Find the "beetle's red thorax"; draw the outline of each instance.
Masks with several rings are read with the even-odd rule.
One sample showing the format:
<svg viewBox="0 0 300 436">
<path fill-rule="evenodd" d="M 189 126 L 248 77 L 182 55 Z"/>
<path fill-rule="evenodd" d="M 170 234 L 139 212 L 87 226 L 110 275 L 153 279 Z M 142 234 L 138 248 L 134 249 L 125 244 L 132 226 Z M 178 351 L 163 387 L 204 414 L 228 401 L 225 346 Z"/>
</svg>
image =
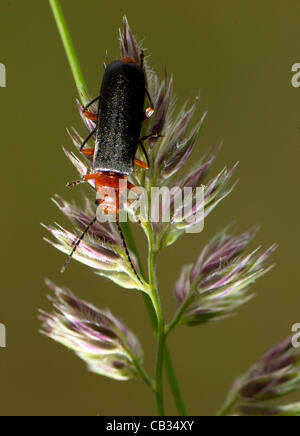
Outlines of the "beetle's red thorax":
<svg viewBox="0 0 300 436">
<path fill-rule="evenodd" d="M 120 182 L 122 180 L 126 179 L 126 176 L 117 173 L 111 172 L 100 172 L 96 174 L 98 175 L 95 179 L 95 185 L 96 189 L 103 188 L 103 187 L 112 188 L 119 190 Z"/>
<path fill-rule="evenodd" d="M 88 174 L 85 176 L 85 180 L 95 180 L 95 188 L 97 192 L 97 204 L 100 206 L 104 213 L 111 214 L 119 213 L 120 209 L 120 196 L 122 195 L 122 191 L 127 189 L 127 176 L 113 172 L 96 172 L 98 173 Z"/>
</svg>

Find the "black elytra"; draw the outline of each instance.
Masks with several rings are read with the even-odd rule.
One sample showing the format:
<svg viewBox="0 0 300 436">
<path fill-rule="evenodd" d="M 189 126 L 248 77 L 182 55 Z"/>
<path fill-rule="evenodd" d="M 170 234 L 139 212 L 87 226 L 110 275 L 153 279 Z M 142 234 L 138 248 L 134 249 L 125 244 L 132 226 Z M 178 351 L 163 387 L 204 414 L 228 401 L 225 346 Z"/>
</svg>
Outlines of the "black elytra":
<svg viewBox="0 0 300 436">
<path fill-rule="evenodd" d="M 125 60 L 119 60 L 113 62 L 107 66 L 103 77 L 100 94 L 98 110 L 98 119 L 96 129 L 96 141 L 93 164 L 93 168 L 96 172 L 101 171 L 112 172 L 130 176 L 134 169 L 134 161 L 139 143 L 142 123 L 144 115 L 144 107 L 146 83 L 145 74 L 142 67 L 136 63 Z"/>
</svg>

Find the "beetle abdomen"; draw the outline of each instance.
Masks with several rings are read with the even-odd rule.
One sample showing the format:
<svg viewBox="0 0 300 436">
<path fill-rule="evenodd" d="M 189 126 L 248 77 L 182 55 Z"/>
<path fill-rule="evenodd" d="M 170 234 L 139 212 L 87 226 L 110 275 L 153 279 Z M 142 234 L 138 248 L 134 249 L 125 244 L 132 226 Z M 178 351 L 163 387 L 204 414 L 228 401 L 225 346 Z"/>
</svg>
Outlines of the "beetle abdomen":
<svg viewBox="0 0 300 436">
<path fill-rule="evenodd" d="M 137 64 L 128 62 L 117 61 L 108 65 L 103 78 L 100 95 L 96 145 L 94 157 L 94 170 L 110 171 L 128 175 L 133 171 L 135 154 L 138 146 L 143 118 L 145 91 L 145 77 L 143 69 Z"/>
</svg>

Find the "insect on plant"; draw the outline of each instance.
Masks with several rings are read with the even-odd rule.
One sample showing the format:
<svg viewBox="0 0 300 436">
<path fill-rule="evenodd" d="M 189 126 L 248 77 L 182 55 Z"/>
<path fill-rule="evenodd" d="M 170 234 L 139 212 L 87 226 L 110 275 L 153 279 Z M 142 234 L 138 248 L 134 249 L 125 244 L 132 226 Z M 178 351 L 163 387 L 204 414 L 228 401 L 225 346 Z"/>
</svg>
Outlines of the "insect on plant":
<svg viewBox="0 0 300 436">
<path fill-rule="evenodd" d="M 114 215 L 130 263 L 135 273 L 140 280 L 132 262 L 118 219 L 118 215 L 122 206 L 120 199 L 127 189 L 140 193 L 140 189 L 126 179 L 134 170 L 134 165 L 145 169 L 149 169 L 149 158 L 142 142 L 152 135 L 140 138 L 142 121 L 150 117 L 154 111 L 154 105 L 147 89 L 144 68 L 144 54 L 142 50 L 140 57 L 140 64 L 128 56 L 113 62 L 108 65 L 104 64 L 105 71 L 99 96 L 90 101 L 82 110 L 85 117 L 97 125 L 81 145 L 80 150 L 83 154 L 93 158 L 93 171 L 85 175 L 81 180 L 68 183 L 68 187 L 90 181 L 94 181 L 97 194 L 96 205 L 100 207 L 102 213 Z M 98 220 L 96 215 L 78 239 L 61 271 L 64 272 L 73 255 L 89 229 Z M 135 158 L 138 146 L 140 146 L 145 156 L 147 163 Z M 95 148 L 85 148 L 86 144 L 95 134 L 96 138 Z M 98 112 L 94 113 L 87 110 L 96 102 L 98 102 Z M 144 112 L 145 95 L 147 95 L 150 105 Z"/>
<path fill-rule="evenodd" d="M 138 377 L 145 382 L 155 396 L 158 415 L 165 416 L 164 374 L 165 370 L 179 416 L 188 415 L 167 343 L 168 338 L 178 326 L 200 326 L 212 321 L 221 321 L 233 313 L 252 297 L 251 285 L 271 269 L 270 258 L 276 248 L 276 243 L 265 249 L 247 250 L 257 232 L 255 227 L 237 235 L 231 226 L 226 226 L 201 248 L 199 255 L 195 260 L 183 265 L 174 287 L 176 308 L 171 319 L 167 320 L 161 302 L 157 273 L 158 255 L 199 224 L 197 212 L 204 210 L 204 219 L 234 190 L 231 182 L 236 165 L 229 169 L 224 168 L 211 178 L 207 177 L 220 147 L 203 156 L 188 169 L 186 164 L 196 147 L 205 114 L 193 128 L 192 121 L 199 99 L 191 106 L 187 102 L 181 110 L 176 109 L 172 78 L 166 72 L 162 81 L 144 58 L 143 47 L 135 38 L 125 16 L 120 34 L 121 55 L 117 61 L 106 63 L 99 97 L 90 100 L 85 83 L 58 0 L 49 0 L 51 5 L 80 95 L 79 111 L 90 133 L 85 141 L 75 129 L 68 132 L 75 146 L 85 157 L 86 162 L 64 149 L 65 154 L 80 174 L 81 179 L 66 186 L 72 186 L 86 182 L 96 190 L 96 216 L 94 202 L 84 196 L 84 208 L 57 195 L 52 199 L 62 213 L 80 230 L 80 237 L 57 224 L 43 227 L 57 240 L 47 242 L 68 256 L 63 271 L 72 258 L 92 269 L 98 276 L 104 277 L 124 289 L 135 290 L 143 294 L 156 340 L 155 375 L 151 376 L 145 368 L 142 344 L 132 330 L 110 311 L 101 309 L 77 297 L 68 289 L 46 281 L 53 294 L 51 298 L 54 313 L 41 311 L 42 333 L 72 350 L 87 364 L 88 369 L 94 373 L 117 380 L 127 381 Z M 299 388 L 299 349 L 294 349 L 289 338 L 265 355 L 247 372 L 235 382 L 218 414 L 222 416 L 243 416 L 300 415 L 300 404 L 281 405 L 266 403 Z M 126 209 L 133 214 L 147 238 L 147 273 L 143 268 L 143 263 L 128 223 L 122 223 L 122 211 Z M 190 215 L 184 215 L 184 203 L 173 197 L 167 205 L 162 199 L 157 202 L 152 194 L 153 187 L 170 189 L 178 187 L 180 193 L 191 187 L 193 207 Z M 143 219 L 140 209 L 135 210 L 123 194 L 133 191 L 139 198 L 146 192 L 147 219 Z M 170 213 L 170 221 L 152 220 L 153 210 L 161 218 L 163 210 Z M 198 196 L 197 187 L 204 185 L 204 195 Z M 91 139 L 95 139 L 95 146 L 88 145 Z M 142 160 L 137 159 L 139 146 Z M 192 342 L 188 342 L 189 347 L 195 347 Z"/>
</svg>

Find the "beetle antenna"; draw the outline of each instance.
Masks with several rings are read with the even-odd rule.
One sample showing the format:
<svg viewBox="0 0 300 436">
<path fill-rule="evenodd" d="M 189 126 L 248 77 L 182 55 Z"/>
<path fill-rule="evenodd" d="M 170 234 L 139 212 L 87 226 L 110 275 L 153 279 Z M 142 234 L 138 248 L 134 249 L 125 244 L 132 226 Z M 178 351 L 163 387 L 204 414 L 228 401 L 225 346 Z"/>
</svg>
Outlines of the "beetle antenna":
<svg viewBox="0 0 300 436">
<path fill-rule="evenodd" d="M 66 187 L 70 188 L 68 187 L 72 187 L 80 184 L 86 183 L 85 179 L 80 179 L 82 180 L 72 181 L 67 183 L 66 186 Z"/>
<path fill-rule="evenodd" d="M 143 283 L 137 272 L 130 255 L 126 241 L 122 230 L 119 222 L 118 217 L 116 221 L 116 222 L 120 236 L 121 236 L 122 241 L 126 254 L 127 257 L 133 271 L 136 276 L 141 284 L 143 285 Z"/>
<path fill-rule="evenodd" d="M 144 66 L 144 50 L 141 50 L 140 57 L 140 66 L 143 70 Z"/>
<path fill-rule="evenodd" d="M 61 270 L 61 273 L 64 273 L 73 256 L 83 239 L 86 234 L 89 230 L 92 225 L 96 222 L 97 218 L 98 217 L 94 217 L 92 221 L 90 222 L 77 240 L 71 252 Z"/>
</svg>

